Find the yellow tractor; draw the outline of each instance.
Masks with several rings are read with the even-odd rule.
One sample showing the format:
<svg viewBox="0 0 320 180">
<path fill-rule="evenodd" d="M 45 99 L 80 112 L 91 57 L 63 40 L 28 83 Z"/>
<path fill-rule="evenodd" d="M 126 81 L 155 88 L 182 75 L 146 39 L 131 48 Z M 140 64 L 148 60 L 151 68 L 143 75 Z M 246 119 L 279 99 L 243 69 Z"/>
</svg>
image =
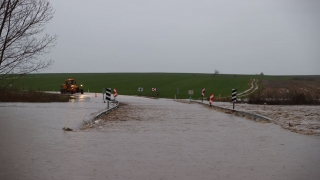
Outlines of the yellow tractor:
<svg viewBox="0 0 320 180">
<path fill-rule="evenodd" d="M 80 89 L 76 82 L 73 78 L 68 78 L 70 79 L 66 79 L 64 84 L 62 85 L 60 90 L 61 94 L 67 93 L 71 93 L 71 94 L 75 93 L 79 93 L 83 94 L 83 89 Z"/>
</svg>

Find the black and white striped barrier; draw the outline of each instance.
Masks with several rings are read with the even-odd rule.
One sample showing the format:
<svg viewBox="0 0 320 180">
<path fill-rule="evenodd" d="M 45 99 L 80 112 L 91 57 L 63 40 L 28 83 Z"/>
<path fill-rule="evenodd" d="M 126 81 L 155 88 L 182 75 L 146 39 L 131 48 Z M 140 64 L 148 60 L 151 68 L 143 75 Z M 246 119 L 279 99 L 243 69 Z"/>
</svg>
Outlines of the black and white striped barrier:
<svg viewBox="0 0 320 180">
<path fill-rule="evenodd" d="M 106 88 L 106 100 L 111 101 L 111 88 Z"/>
<path fill-rule="evenodd" d="M 107 101 L 107 109 L 109 109 L 109 103 L 111 100 L 111 88 L 106 88 L 106 98 L 105 98 Z M 105 101 L 104 100 L 104 102 L 105 102 Z"/>
<path fill-rule="evenodd" d="M 232 102 L 236 102 L 237 93 L 237 89 L 232 89 Z"/>
<path fill-rule="evenodd" d="M 237 96 L 237 89 L 232 89 L 232 96 L 233 108 L 234 110 L 234 105 L 237 100 L 236 98 Z"/>
</svg>

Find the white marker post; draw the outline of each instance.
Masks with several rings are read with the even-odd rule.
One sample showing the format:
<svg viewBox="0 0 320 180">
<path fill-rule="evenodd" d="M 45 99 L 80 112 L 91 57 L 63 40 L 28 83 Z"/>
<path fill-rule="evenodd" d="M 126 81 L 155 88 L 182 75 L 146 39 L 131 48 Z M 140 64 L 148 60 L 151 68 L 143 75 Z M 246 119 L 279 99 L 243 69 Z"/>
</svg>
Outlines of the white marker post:
<svg viewBox="0 0 320 180">
<path fill-rule="evenodd" d="M 138 90 L 140 93 L 140 97 L 141 95 L 141 91 L 142 93 L 143 89 L 142 87 L 139 87 Z"/>
<path fill-rule="evenodd" d="M 177 99 L 179 99 L 179 88 L 177 88 Z"/>
<path fill-rule="evenodd" d="M 202 93 L 202 101 L 203 103 L 203 99 L 205 94 L 205 88 L 203 88 L 202 91 L 201 95 Z"/>
<path fill-rule="evenodd" d="M 193 93 L 193 90 L 189 90 L 188 92 L 190 96 L 190 100 L 189 98 L 190 102 L 191 102 L 192 97 Z"/>
<path fill-rule="evenodd" d="M 103 98 L 102 99 L 104 102 L 105 103 L 104 99 L 105 89 L 106 88 L 102 88 L 102 93 L 103 97 L 102 95 Z"/>
</svg>

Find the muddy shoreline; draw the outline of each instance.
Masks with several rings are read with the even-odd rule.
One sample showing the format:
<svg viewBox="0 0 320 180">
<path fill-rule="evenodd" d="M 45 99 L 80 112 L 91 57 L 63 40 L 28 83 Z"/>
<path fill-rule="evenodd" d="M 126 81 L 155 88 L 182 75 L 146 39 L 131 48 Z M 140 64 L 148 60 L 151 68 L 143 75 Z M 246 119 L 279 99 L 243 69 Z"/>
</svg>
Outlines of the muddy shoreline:
<svg viewBox="0 0 320 180">
<path fill-rule="evenodd" d="M 320 106 L 313 106 L 273 105 L 263 105 L 241 104 L 236 104 L 235 109 L 252 113 L 268 117 L 272 119 L 272 123 L 279 125 L 283 128 L 287 130 L 301 134 L 308 135 L 320 135 Z M 94 120 L 92 123 L 84 125 L 80 130 L 88 131 L 91 129 L 95 129 L 99 131 L 109 131 L 116 127 L 120 122 L 129 121 L 141 121 L 145 120 L 142 115 L 146 109 L 146 107 L 135 106 L 129 103 L 121 103 L 118 109 L 114 110 L 103 116 Z M 226 108 L 232 108 L 232 104 L 224 102 L 215 102 L 214 105 Z M 215 111 L 223 112 L 227 114 L 232 114 L 234 113 L 227 110 L 222 110 L 215 107 Z M 177 102 L 188 104 L 192 104 L 193 102 L 183 100 Z M 259 123 L 265 123 L 267 122 L 261 121 Z M 209 107 L 204 105 L 204 107 L 210 108 Z"/>
<path fill-rule="evenodd" d="M 257 114 L 271 118 L 272 120 L 271 122 L 281 126 L 283 128 L 300 134 L 311 135 L 320 135 L 320 106 L 302 105 L 255 105 L 242 103 L 240 104 L 235 104 L 235 109 L 242 111 L 250 112 L 256 114 Z M 222 102 L 215 102 L 214 105 L 226 108 L 232 108 L 232 103 Z M 228 112 L 227 110 L 222 112 Z"/>
</svg>

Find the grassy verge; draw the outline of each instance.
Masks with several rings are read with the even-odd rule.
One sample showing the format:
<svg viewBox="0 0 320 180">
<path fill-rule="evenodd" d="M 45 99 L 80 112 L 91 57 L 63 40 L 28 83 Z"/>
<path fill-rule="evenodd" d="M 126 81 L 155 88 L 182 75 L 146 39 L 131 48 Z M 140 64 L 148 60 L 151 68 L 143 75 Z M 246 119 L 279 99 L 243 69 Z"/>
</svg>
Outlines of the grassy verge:
<svg viewBox="0 0 320 180">
<path fill-rule="evenodd" d="M 58 94 L 52 94 L 40 92 L 33 91 L 35 90 L 23 91 L 14 90 L 10 89 L 12 90 L 4 90 L 0 92 L 0 102 L 68 102 L 69 100 L 69 96 L 65 96 Z"/>
</svg>

